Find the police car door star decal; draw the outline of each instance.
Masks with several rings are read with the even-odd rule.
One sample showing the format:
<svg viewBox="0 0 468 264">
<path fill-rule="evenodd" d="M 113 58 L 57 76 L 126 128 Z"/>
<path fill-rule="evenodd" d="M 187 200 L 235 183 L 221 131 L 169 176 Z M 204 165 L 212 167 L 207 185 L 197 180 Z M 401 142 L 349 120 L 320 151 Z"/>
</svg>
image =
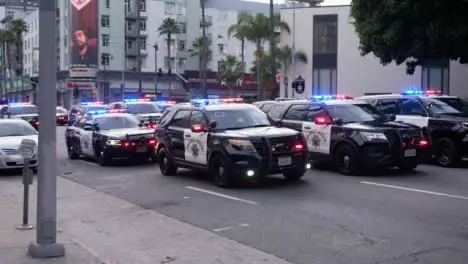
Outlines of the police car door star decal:
<svg viewBox="0 0 468 264">
<path fill-rule="evenodd" d="M 204 132 L 205 133 L 194 133 L 189 129 L 185 129 L 184 132 L 185 161 L 196 163 L 199 164 L 207 164 L 207 137 L 208 133 Z M 186 135 L 190 135 L 190 137 L 186 137 Z"/>
<path fill-rule="evenodd" d="M 302 132 L 307 142 L 307 145 L 309 152 L 313 152 L 326 154 L 330 154 L 331 136 L 331 125 L 318 125 L 314 123 L 310 122 L 304 122 L 302 126 Z"/>
</svg>

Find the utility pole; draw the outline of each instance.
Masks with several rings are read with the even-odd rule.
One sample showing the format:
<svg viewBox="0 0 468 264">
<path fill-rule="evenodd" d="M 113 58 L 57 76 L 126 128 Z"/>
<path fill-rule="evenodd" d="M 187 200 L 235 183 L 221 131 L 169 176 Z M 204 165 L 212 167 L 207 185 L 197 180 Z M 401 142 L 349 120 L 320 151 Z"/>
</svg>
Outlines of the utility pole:
<svg viewBox="0 0 468 264">
<path fill-rule="evenodd" d="M 276 64 L 275 47 L 276 49 L 275 42 L 275 35 L 274 6 L 274 0 L 270 0 L 270 41 L 271 67 L 271 91 L 275 90 L 277 85 L 276 80 Z"/>
<path fill-rule="evenodd" d="M 28 255 L 34 258 L 43 258 L 60 257 L 65 255 L 65 249 L 63 245 L 57 243 L 57 173 L 56 164 L 57 160 L 56 147 L 56 107 L 57 101 L 56 94 L 57 72 L 56 58 L 57 54 L 56 47 L 56 0 L 40 0 L 39 5 L 39 30 L 41 33 L 39 36 L 39 49 L 41 56 L 39 67 L 39 89 L 38 94 L 40 103 L 39 112 L 39 117 L 41 124 L 39 139 L 39 171 L 37 187 L 37 231 L 36 241 L 31 243 L 28 248 Z"/>
<path fill-rule="evenodd" d="M 201 14 L 202 36 L 202 47 L 201 56 L 200 60 L 202 61 L 201 65 L 203 69 L 200 69 L 202 74 L 202 94 L 203 98 L 208 98 L 207 89 L 206 84 L 207 86 L 207 73 L 206 75 L 207 67 L 207 59 L 208 51 L 207 53 L 208 45 L 208 41 L 207 36 L 206 29 L 208 25 L 206 21 L 206 17 L 205 2 L 207 0 L 200 0 L 201 8 Z"/>
<path fill-rule="evenodd" d="M 140 29 L 141 31 L 140 24 L 140 15 L 141 17 L 140 10 L 140 4 L 139 0 L 134 0 L 135 5 L 135 9 L 137 13 L 137 62 L 138 90 L 138 97 L 141 98 L 142 96 L 142 85 L 141 70 L 142 65 L 141 56 L 141 34 Z"/>
<path fill-rule="evenodd" d="M 155 61 L 154 66 L 155 64 L 154 72 L 155 76 L 154 77 L 154 81 L 155 89 L 154 87 L 155 95 L 156 100 L 158 97 L 158 86 L 157 88 L 158 82 L 158 70 L 157 63 L 158 57 L 157 55 L 159 48 L 157 43 L 155 43 L 153 47 L 154 49 L 154 59 Z"/>
<path fill-rule="evenodd" d="M 294 80 L 296 77 L 296 55 L 295 57 L 296 51 L 296 2 L 293 2 L 293 8 L 292 12 L 293 12 L 292 38 L 292 79 Z M 292 92 L 292 96 L 294 99 L 295 95 L 295 89 L 293 89 Z M 288 89 L 288 88 L 289 87 L 285 88 Z"/>
</svg>

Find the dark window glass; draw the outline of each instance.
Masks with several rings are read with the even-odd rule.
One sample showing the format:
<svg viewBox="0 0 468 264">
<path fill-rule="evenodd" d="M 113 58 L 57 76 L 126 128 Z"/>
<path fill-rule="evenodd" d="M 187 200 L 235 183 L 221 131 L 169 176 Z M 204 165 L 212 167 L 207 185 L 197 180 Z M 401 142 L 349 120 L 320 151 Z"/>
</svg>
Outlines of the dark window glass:
<svg viewBox="0 0 468 264">
<path fill-rule="evenodd" d="M 271 126 L 272 122 L 265 113 L 258 109 L 249 107 L 245 109 L 227 109 L 212 111 L 207 111 L 207 115 L 210 120 L 216 121 L 217 124 L 216 129 L 239 129 L 253 127 L 258 127 Z"/>
<path fill-rule="evenodd" d="M 446 97 L 442 98 L 433 98 L 435 99 L 443 102 L 460 111 L 465 113 L 468 112 L 468 101 L 460 98 L 449 97 Z"/>
<path fill-rule="evenodd" d="M 167 111 L 163 113 L 159 121 L 159 125 L 161 126 L 165 126 L 169 124 L 171 120 L 171 118 L 173 115 L 173 113 L 168 111 Z"/>
<path fill-rule="evenodd" d="M 134 114 L 156 113 L 159 113 L 163 111 L 160 107 L 153 103 L 131 103 L 133 104 L 128 104 L 126 105 L 129 113 Z"/>
<path fill-rule="evenodd" d="M 271 110 L 274 105 L 274 103 L 266 103 L 268 104 L 264 104 L 261 108 L 262 111 L 266 113 L 267 113 Z"/>
<path fill-rule="evenodd" d="M 179 110 L 175 115 L 172 120 L 171 125 L 177 127 L 184 128 L 188 128 L 189 126 L 190 111 L 188 110 Z"/>
<path fill-rule="evenodd" d="M 387 119 L 383 114 L 370 104 L 343 104 L 341 105 L 329 105 L 327 108 L 328 113 L 330 114 L 332 118 L 338 118 L 342 119 L 344 123 L 358 123 L 374 121 L 382 121 Z"/>
<path fill-rule="evenodd" d="M 9 107 L 9 111 L 11 114 L 12 115 L 21 115 L 32 114 L 36 114 L 38 113 L 38 109 L 37 106 L 31 105 L 33 106 L 21 106 Z"/>
<path fill-rule="evenodd" d="M 90 106 L 86 107 L 86 111 L 89 112 L 105 111 L 107 110 L 107 106 L 105 105 L 101 105 L 103 106 Z"/>
<path fill-rule="evenodd" d="M 430 98 L 423 98 L 422 100 L 432 113 L 440 115 L 447 114 L 455 114 L 457 115 L 461 113 L 459 112 L 463 112 L 442 101 Z"/>
<path fill-rule="evenodd" d="M 292 105 L 287 111 L 284 117 L 284 119 L 291 120 L 295 120 L 306 121 L 307 119 L 307 115 L 309 111 L 309 105 Z"/>
<path fill-rule="evenodd" d="M 96 124 L 98 125 L 100 130 L 124 129 L 127 128 L 138 128 L 140 123 L 138 119 L 130 115 L 114 115 L 112 116 L 107 116 L 97 117 L 94 119 Z"/>
<path fill-rule="evenodd" d="M 313 52 L 316 54 L 328 54 L 337 52 L 337 21 L 315 21 L 313 28 Z"/>
<path fill-rule="evenodd" d="M 412 99 L 405 98 L 400 100 L 399 105 L 399 114 L 404 115 L 409 115 L 426 116 L 427 114 L 423 106 L 417 101 L 413 99 Z"/>
<path fill-rule="evenodd" d="M 199 111 L 193 111 L 191 116 L 190 121 L 191 125 L 207 125 L 207 120 L 203 112 Z"/>
<path fill-rule="evenodd" d="M 286 107 L 286 105 L 280 104 L 275 104 L 277 105 L 273 105 L 272 109 L 268 112 L 269 117 L 275 120 L 280 119 L 282 118 Z"/>
<path fill-rule="evenodd" d="M 312 121 L 317 117 L 322 116 L 320 117 L 328 116 L 327 112 L 325 110 L 322 106 L 318 105 L 312 105 L 310 108 L 308 113 L 307 118 L 308 121 Z"/>
<path fill-rule="evenodd" d="M 399 113 L 398 106 L 398 99 L 384 99 L 386 100 L 382 100 L 376 105 L 377 109 L 386 114 L 393 114 L 395 115 Z"/>
<path fill-rule="evenodd" d="M 78 120 L 74 125 L 74 126 L 79 127 L 81 128 L 85 126 L 87 122 L 86 123 L 86 118 L 82 118 Z"/>
<path fill-rule="evenodd" d="M 37 132 L 29 123 L 25 122 L 1 122 L 0 125 L 0 137 L 18 136 L 22 136 L 37 135 Z"/>
</svg>

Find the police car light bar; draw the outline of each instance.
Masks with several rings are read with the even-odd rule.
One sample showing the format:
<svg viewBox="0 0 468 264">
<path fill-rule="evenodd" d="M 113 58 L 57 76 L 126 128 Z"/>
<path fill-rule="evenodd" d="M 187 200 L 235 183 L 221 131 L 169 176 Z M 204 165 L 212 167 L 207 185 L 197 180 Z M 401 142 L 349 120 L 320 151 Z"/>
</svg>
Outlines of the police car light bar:
<svg viewBox="0 0 468 264">
<path fill-rule="evenodd" d="M 333 100 L 340 100 L 353 99 L 353 97 L 352 96 L 344 95 L 314 95 L 316 96 L 312 96 L 312 100 L 315 101 Z"/>
<path fill-rule="evenodd" d="M 82 102 L 79 104 L 84 105 L 102 105 L 105 103 L 101 102 L 97 101 L 99 102 Z"/>
<path fill-rule="evenodd" d="M 429 89 L 425 91 L 425 94 L 428 95 L 442 95 L 442 91 L 440 90 Z"/>
<path fill-rule="evenodd" d="M 189 101 L 193 104 L 200 105 L 223 104 L 224 103 L 241 103 L 243 102 L 243 98 L 224 98 L 222 99 L 194 99 Z"/>
<path fill-rule="evenodd" d="M 142 99 L 124 99 L 124 102 L 149 102 L 150 100 L 149 98 L 146 98 Z"/>
<path fill-rule="evenodd" d="M 175 101 L 169 100 L 171 101 L 155 101 L 156 104 L 176 104 L 176 101 Z"/>
<path fill-rule="evenodd" d="M 7 105 L 12 106 L 18 106 L 27 105 L 31 105 L 31 103 L 23 102 L 21 103 L 11 103 Z"/>
<path fill-rule="evenodd" d="M 422 95 L 424 94 L 423 91 L 419 90 L 412 89 L 408 89 L 406 90 L 405 90 L 400 94 L 405 95 Z"/>
<path fill-rule="evenodd" d="M 109 113 L 124 113 L 125 111 L 125 109 L 113 109 L 109 110 Z M 100 110 L 103 111 L 105 110 Z"/>
<path fill-rule="evenodd" d="M 86 113 L 90 115 L 94 115 L 105 114 L 109 112 L 106 110 L 97 110 L 95 111 L 89 111 Z"/>
</svg>

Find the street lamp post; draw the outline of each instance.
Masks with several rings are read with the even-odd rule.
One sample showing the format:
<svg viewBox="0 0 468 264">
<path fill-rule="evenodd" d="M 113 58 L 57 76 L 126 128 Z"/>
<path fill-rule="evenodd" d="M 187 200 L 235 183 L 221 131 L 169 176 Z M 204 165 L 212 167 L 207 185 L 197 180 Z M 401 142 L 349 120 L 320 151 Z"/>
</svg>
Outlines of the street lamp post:
<svg viewBox="0 0 468 264">
<path fill-rule="evenodd" d="M 158 59 L 157 55 L 159 48 L 157 43 L 155 43 L 153 47 L 154 49 L 154 61 L 155 59 L 154 67 L 154 71 L 155 75 L 154 78 L 155 94 L 155 98 L 158 98 L 158 86 L 157 88 L 158 83 L 158 79 L 157 74 L 158 74 L 157 59 Z"/>
<path fill-rule="evenodd" d="M 39 133 L 39 169 L 37 193 L 37 226 L 36 241 L 31 243 L 28 248 L 28 254 L 34 258 L 43 258 L 60 257 L 65 255 L 65 249 L 63 245 L 57 243 L 57 194 L 56 143 L 56 106 L 57 102 L 56 93 L 56 85 L 57 81 L 56 70 L 56 59 L 57 54 L 56 47 L 56 0 L 40 0 L 39 7 L 39 30 L 41 33 L 39 37 L 39 47 L 41 56 L 39 70 L 39 89 L 38 93 L 41 104 L 39 108 L 39 118 L 41 122 L 41 133 Z"/>
</svg>

